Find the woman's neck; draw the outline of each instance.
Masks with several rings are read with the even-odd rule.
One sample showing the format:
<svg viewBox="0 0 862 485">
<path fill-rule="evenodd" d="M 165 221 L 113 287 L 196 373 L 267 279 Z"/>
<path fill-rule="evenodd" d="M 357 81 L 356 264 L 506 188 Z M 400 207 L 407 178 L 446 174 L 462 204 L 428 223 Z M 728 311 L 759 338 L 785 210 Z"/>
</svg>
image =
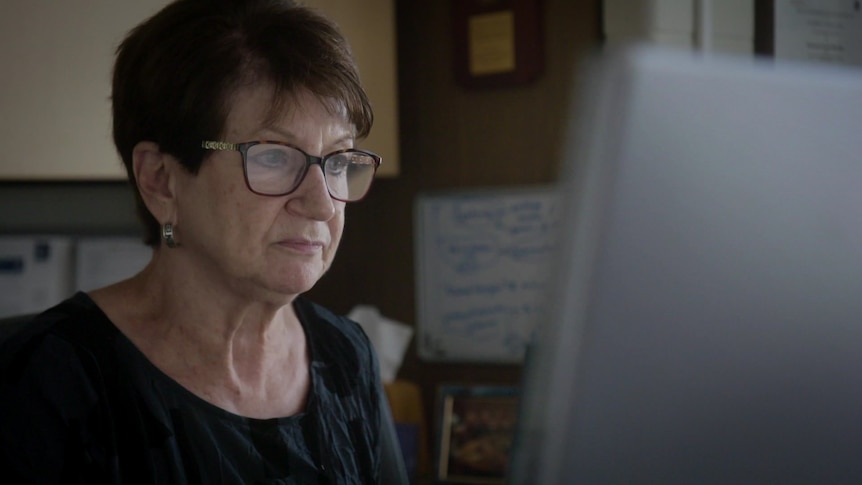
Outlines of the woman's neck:
<svg viewBox="0 0 862 485">
<path fill-rule="evenodd" d="M 189 274 L 175 268 L 166 276 L 156 258 L 146 269 L 130 279 L 89 294 L 114 323 L 156 367 L 198 396 L 229 411 L 252 417 L 270 417 L 293 414 L 303 408 L 309 385 L 308 372 L 308 356 L 304 331 L 291 304 L 242 298 L 215 285 L 204 286 L 179 279 L 176 275 Z"/>
</svg>

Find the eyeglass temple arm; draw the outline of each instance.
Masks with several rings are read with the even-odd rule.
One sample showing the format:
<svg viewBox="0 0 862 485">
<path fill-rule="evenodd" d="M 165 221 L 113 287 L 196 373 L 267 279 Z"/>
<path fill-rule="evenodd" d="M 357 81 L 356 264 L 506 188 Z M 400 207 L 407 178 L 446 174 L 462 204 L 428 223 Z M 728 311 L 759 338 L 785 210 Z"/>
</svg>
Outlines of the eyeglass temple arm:
<svg viewBox="0 0 862 485">
<path fill-rule="evenodd" d="M 216 150 L 239 151 L 239 145 L 231 143 L 215 141 L 202 141 L 201 147 L 205 149 Z"/>
</svg>

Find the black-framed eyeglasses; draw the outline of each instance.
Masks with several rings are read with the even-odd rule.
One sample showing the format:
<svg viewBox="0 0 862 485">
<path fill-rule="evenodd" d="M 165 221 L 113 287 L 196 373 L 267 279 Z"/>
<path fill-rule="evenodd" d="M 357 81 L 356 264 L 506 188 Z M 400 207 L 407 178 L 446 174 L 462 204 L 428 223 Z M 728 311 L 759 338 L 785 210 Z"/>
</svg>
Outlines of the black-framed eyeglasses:
<svg viewBox="0 0 862 485">
<path fill-rule="evenodd" d="M 281 196 L 289 194 L 296 190 L 304 179 L 310 167 L 316 163 L 321 167 L 329 194 L 333 199 L 345 202 L 353 202 L 361 200 L 368 192 L 378 168 L 382 161 L 381 157 L 369 151 L 354 149 L 339 150 L 320 157 L 310 155 L 299 148 L 284 142 L 274 141 L 255 141 L 236 144 L 216 141 L 203 141 L 201 147 L 208 150 L 237 151 L 242 155 L 244 175 L 247 187 L 256 194 L 267 196 Z"/>
</svg>

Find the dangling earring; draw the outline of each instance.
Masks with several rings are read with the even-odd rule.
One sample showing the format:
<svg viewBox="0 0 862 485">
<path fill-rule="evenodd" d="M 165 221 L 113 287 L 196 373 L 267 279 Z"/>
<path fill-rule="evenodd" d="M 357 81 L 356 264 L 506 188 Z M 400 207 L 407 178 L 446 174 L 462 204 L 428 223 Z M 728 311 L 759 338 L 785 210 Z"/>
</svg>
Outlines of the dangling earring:
<svg viewBox="0 0 862 485">
<path fill-rule="evenodd" d="M 173 227 L 171 223 L 165 223 L 162 227 L 162 237 L 164 240 L 167 247 L 172 248 L 176 248 L 178 245 L 174 237 Z"/>
</svg>

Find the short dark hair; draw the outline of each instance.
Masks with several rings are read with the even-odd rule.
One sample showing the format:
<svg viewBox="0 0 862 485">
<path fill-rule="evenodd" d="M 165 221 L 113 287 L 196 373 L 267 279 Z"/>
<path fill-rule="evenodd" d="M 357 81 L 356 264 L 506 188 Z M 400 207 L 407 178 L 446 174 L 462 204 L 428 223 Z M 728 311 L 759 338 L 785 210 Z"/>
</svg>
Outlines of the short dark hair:
<svg viewBox="0 0 862 485">
<path fill-rule="evenodd" d="M 348 121 L 354 125 L 357 138 L 364 138 L 370 131 L 373 119 L 370 103 L 360 83 L 357 67 L 345 39 L 333 23 L 313 10 L 286 0 L 179 0 L 173 2 L 132 30 L 118 47 L 113 75 L 112 98 L 113 132 L 114 141 L 134 189 L 138 213 L 145 227 L 145 243 L 155 247 L 160 241 L 160 226 L 144 204 L 135 182 L 132 160 L 133 147 L 142 140 L 157 143 L 161 151 L 174 156 L 192 173 L 196 173 L 207 154 L 200 141 L 218 139 L 224 130 L 232 97 L 242 86 L 264 84 L 272 85 L 274 105 L 268 116 L 274 117 L 284 112 L 291 96 L 306 88 L 335 112 L 344 110 Z"/>
</svg>

